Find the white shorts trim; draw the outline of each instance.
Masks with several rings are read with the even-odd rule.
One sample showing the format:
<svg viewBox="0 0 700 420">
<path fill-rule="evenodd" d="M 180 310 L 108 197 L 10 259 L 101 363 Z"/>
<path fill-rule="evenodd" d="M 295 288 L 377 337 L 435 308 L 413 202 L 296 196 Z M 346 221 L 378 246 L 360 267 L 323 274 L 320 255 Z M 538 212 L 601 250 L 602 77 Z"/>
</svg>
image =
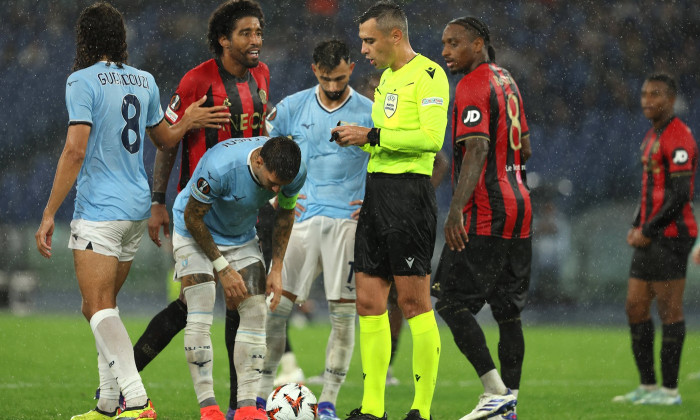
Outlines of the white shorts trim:
<svg viewBox="0 0 700 420">
<path fill-rule="evenodd" d="M 209 274 L 213 276 L 213 264 L 205 254 L 193 238 L 189 238 L 173 232 L 173 254 L 175 261 L 174 280 L 178 281 L 185 276 L 195 274 Z M 256 237 L 242 245 L 236 246 L 224 246 L 218 245 L 219 250 L 226 259 L 231 265 L 234 270 L 238 271 L 258 261 L 264 265 L 264 261 L 262 253 L 258 244 L 258 238 Z"/>
<path fill-rule="evenodd" d="M 322 216 L 315 216 L 304 221 L 294 224 L 286 251 L 282 273 L 283 289 L 297 296 L 296 303 L 300 303 L 306 300 L 314 280 L 323 272 L 324 277 L 324 287 L 327 300 L 347 299 L 352 300 L 356 299 L 356 293 L 355 276 L 353 271 L 355 234 L 357 225 L 357 221 L 349 219 L 339 219 Z"/>
<path fill-rule="evenodd" d="M 133 260 L 147 226 L 147 220 L 133 221 L 118 220 L 114 221 L 90 221 L 82 219 L 73 219 L 70 224 L 71 234 L 68 245 L 69 249 L 82 250 L 91 249 L 95 252 L 104 255 L 117 257 L 120 262 Z"/>
</svg>

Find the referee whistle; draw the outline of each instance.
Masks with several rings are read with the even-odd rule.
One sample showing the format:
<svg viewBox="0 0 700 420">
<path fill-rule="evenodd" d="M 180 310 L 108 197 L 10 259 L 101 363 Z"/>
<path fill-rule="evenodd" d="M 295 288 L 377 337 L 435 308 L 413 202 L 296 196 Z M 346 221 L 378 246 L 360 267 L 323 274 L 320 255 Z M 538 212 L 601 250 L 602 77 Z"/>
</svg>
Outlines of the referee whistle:
<svg viewBox="0 0 700 420">
<path fill-rule="evenodd" d="M 337 141 L 339 138 L 339 133 L 337 132 L 333 132 L 331 138 L 328 140 L 331 142 Z M 336 126 L 340 126 L 341 124 L 341 123 L 339 120 Z"/>
</svg>

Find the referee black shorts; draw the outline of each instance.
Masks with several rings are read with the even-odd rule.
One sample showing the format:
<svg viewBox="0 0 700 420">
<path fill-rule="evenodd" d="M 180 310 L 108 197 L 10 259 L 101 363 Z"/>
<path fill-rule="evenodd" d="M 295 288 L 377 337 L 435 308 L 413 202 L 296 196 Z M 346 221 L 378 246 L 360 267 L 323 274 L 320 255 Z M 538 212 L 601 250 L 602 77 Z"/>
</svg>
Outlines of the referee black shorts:
<svg viewBox="0 0 700 420">
<path fill-rule="evenodd" d="M 683 239 L 665 238 L 653 238 L 649 246 L 642 248 L 635 248 L 632 259 L 630 270 L 630 277 L 647 281 L 667 281 L 685 278 L 686 276 L 688 257 L 696 238 Z"/>
<path fill-rule="evenodd" d="M 437 209 L 435 193 L 429 176 L 411 173 L 399 174 L 369 173 L 367 177 L 365 197 L 360 213 L 356 233 L 354 253 L 354 271 L 389 279 L 393 276 L 424 276 L 431 273 L 431 263 L 436 237 Z"/>
<path fill-rule="evenodd" d="M 532 253 L 531 238 L 507 239 L 489 236 L 470 235 L 465 249 L 461 251 L 451 251 L 447 245 L 444 247 L 431 289 L 431 294 L 439 299 L 458 303 L 464 306 L 474 314 L 478 313 L 486 302 L 490 304 L 494 318 L 498 320 L 510 319 L 520 314 L 526 302 L 530 279 Z"/>
</svg>

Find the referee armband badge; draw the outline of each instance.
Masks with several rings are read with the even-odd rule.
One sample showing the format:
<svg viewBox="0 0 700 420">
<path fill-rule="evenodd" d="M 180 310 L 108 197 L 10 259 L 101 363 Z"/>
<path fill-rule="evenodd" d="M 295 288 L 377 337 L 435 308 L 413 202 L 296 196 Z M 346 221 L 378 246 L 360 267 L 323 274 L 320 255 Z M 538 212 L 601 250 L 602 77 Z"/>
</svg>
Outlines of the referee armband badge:
<svg viewBox="0 0 700 420">
<path fill-rule="evenodd" d="M 278 200 L 278 203 L 280 207 L 287 210 L 291 210 L 295 208 L 297 199 L 299 194 L 298 193 L 291 197 L 286 197 L 282 191 L 280 191 L 277 196 Z"/>
</svg>

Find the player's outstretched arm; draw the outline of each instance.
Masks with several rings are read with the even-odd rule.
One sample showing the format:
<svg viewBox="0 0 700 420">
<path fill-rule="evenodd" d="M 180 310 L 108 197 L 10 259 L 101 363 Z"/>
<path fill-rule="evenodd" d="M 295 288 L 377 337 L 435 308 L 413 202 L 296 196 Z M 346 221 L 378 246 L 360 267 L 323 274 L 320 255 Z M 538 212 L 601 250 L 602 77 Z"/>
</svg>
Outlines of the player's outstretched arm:
<svg viewBox="0 0 700 420">
<path fill-rule="evenodd" d="M 273 296 L 270 306 L 270 310 L 274 311 L 279 303 L 281 298 L 282 288 L 282 280 L 281 276 L 283 261 L 287 246 L 294 222 L 294 208 L 290 209 L 286 209 L 278 207 L 276 213 L 273 229 L 272 258 L 270 271 L 267 277 L 266 292 L 268 295 L 272 292 Z"/>
<path fill-rule="evenodd" d="M 242 298 L 246 296 L 247 290 L 240 274 L 231 267 L 220 252 L 212 236 L 203 219 L 210 209 L 212 205 L 200 202 L 194 198 L 190 197 L 186 206 L 184 216 L 185 224 L 188 231 L 192 236 L 205 254 L 213 263 L 227 298 Z"/>
<path fill-rule="evenodd" d="M 167 189 L 169 177 L 175 161 L 178 150 L 178 146 L 173 147 L 157 150 L 155 160 L 153 178 L 153 195 L 154 199 L 151 208 L 151 215 L 148 221 L 148 227 L 149 237 L 159 248 L 162 244 L 159 234 L 159 231 L 162 225 L 165 238 L 170 238 L 170 221 L 165 202 L 165 196 Z"/>
<path fill-rule="evenodd" d="M 51 258 L 52 237 L 54 229 L 54 215 L 75 183 L 85 157 L 91 126 L 84 124 L 69 125 L 66 139 L 66 143 L 58 162 L 51 193 L 43 213 L 42 220 L 35 236 L 38 251 L 43 257 Z"/>
<path fill-rule="evenodd" d="M 465 244 L 468 240 L 468 236 L 464 226 L 462 211 L 467 202 L 473 193 L 479 180 L 488 152 L 489 145 L 486 139 L 479 137 L 474 137 L 465 139 L 465 152 L 457 185 L 455 189 L 446 220 L 444 225 L 445 237 L 446 242 L 450 249 L 460 251 L 465 248 Z"/>
<path fill-rule="evenodd" d="M 230 115 L 226 106 L 220 106 L 204 107 L 200 106 L 206 101 L 206 95 L 190 105 L 186 110 L 181 120 L 172 126 L 164 119 L 157 126 L 148 129 L 149 136 L 158 149 L 175 147 L 188 130 L 203 128 L 210 128 L 221 129 L 222 125 L 229 121 Z"/>
</svg>

